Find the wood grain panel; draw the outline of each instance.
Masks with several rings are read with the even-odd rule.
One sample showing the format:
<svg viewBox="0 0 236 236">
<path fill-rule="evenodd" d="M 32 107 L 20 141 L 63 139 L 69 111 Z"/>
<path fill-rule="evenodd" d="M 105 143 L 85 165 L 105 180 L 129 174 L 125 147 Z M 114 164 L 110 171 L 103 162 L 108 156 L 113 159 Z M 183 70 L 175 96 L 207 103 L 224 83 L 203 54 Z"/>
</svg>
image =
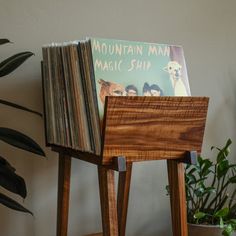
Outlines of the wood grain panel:
<svg viewBox="0 0 236 236">
<path fill-rule="evenodd" d="M 119 232 L 119 236 L 125 236 L 126 228 L 127 214 L 128 210 L 128 206 L 130 187 L 132 171 L 132 163 L 127 163 L 126 170 L 125 172 L 121 172 L 119 173 L 118 188 L 117 200 L 118 220 Z"/>
<path fill-rule="evenodd" d="M 70 185 L 71 165 L 71 157 L 60 153 L 59 155 L 59 159 L 58 180 L 58 201 L 57 206 L 58 204 L 57 213 L 57 231 L 56 235 L 59 236 L 67 236 L 68 221 L 69 203 Z"/>
<path fill-rule="evenodd" d="M 172 222 L 172 226 L 173 236 L 188 236 L 187 225 L 187 218 L 186 199 L 185 190 L 184 169 L 184 164 L 176 160 L 167 160 L 168 174 L 169 179 L 170 197 L 171 208 Z"/>
<path fill-rule="evenodd" d="M 101 166 L 98 166 L 98 173 L 99 183 L 100 197 L 101 209 L 102 217 L 103 235 L 106 236 L 118 236 L 118 221 L 117 214 L 116 195 L 115 188 L 114 171 L 108 169 Z"/>
<path fill-rule="evenodd" d="M 201 151 L 202 142 L 205 126 L 206 117 L 209 99 L 205 97 L 107 97 L 104 121 L 103 126 L 103 164 L 109 164 L 114 156 L 125 156 L 127 161 L 139 161 L 165 159 L 174 159 L 184 157 L 186 151 L 196 150 L 197 152 Z"/>
</svg>

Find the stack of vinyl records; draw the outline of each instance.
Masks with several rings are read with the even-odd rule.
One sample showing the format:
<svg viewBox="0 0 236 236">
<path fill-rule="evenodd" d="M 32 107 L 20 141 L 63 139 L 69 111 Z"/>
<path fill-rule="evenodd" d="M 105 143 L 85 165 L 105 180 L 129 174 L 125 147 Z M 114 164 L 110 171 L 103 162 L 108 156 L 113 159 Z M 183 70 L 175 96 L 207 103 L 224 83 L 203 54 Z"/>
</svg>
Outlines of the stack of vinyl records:
<svg viewBox="0 0 236 236">
<path fill-rule="evenodd" d="M 60 43 L 53 43 L 42 47 L 43 57 L 42 70 L 46 131 L 46 138 L 48 145 L 52 144 L 85 152 L 90 152 L 99 155 L 101 151 L 101 129 L 100 125 L 103 118 L 105 98 L 107 96 L 189 96 L 190 92 L 185 62 L 182 47 L 164 44 L 159 44 L 127 41 L 106 39 L 90 38 L 85 40 Z"/>
</svg>

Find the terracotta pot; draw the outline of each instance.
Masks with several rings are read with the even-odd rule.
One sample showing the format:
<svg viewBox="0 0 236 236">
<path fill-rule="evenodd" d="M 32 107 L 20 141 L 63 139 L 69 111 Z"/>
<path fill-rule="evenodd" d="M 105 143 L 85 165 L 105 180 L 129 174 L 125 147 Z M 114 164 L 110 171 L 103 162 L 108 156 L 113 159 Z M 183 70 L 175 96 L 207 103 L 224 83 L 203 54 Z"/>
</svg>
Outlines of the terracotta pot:
<svg viewBox="0 0 236 236">
<path fill-rule="evenodd" d="M 192 224 L 188 224 L 188 232 L 189 236 L 222 236 L 222 229 L 219 228 L 219 226 L 209 225 L 204 225 Z M 236 236 L 236 232 L 235 231 L 232 235 L 232 236 Z"/>
</svg>

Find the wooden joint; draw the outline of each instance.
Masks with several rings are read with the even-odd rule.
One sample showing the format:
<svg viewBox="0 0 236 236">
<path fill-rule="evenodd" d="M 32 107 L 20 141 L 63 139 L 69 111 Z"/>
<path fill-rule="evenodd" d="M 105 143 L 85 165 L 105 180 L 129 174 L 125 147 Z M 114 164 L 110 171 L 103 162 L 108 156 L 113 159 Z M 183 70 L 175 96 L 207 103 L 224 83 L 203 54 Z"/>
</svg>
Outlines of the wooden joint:
<svg viewBox="0 0 236 236">
<path fill-rule="evenodd" d="M 185 157 L 181 159 L 180 158 L 180 162 L 182 162 L 186 164 L 196 165 L 197 163 L 197 151 L 187 151 Z"/>
<path fill-rule="evenodd" d="M 98 164 L 98 166 L 101 166 L 107 169 L 114 170 L 120 172 L 125 172 L 126 170 L 126 158 L 122 156 L 116 156 L 118 157 L 113 157 L 112 159 L 112 163 L 110 164 Z"/>
<path fill-rule="evenodd" d="M 125 172 L 126 170 L 126 158 L 122 156 L 116 156 L 118 157 L 113 157 L 113 162 L 114 170 L 115 170 L 119 172 Z"/>
</svg>

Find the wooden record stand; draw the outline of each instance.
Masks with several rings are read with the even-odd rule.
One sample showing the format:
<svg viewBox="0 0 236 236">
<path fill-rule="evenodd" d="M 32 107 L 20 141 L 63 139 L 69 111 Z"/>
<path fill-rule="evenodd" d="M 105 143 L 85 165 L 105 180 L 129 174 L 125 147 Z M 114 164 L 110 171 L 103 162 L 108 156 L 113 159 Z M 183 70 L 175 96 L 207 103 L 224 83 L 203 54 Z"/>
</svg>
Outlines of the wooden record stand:
<svg viewBox="0 0 236 236">
<path fill-rule="evenodd" d="M 102 218 L 103 233 L 93 235 L 114 236 L 124 236 L 125 232 L 132 167 L 132 162 L 167 159 L 167 163 L 170 191 L 170 198 L 172 218 L 172 230 L 174 236 L 187 236 L 187 219 L 184 176 L 184 163 L 193 163 L 196 159 L 196 153 L 201 151 L 209 99 L 205 97 L 107 97 L 106 99 L 102 137 L 102 151 L 100 156 L 88 153 L 84 153 L 57 146 L 52 146 L 52 150 L 59 153 L 58 194 L 57 236 L 67 236 L 70 181 L 71 156 L 98 165 L 98 172 Z M 115 185 L 114 180 L 114 170 L 119 172 L 118 192 L 116 201 Z"/>
</svg>

